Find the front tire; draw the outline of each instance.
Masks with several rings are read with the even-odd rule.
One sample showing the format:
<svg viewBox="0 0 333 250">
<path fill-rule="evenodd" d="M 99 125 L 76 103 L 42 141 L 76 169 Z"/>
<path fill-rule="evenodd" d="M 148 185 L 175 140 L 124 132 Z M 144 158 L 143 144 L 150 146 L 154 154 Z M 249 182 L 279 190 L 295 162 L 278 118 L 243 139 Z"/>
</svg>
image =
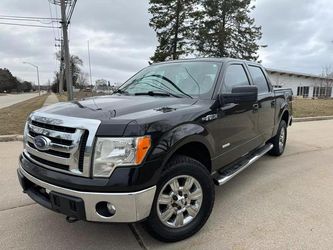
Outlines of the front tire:
<svg viewBox="0 0 333 250">
<path fill-rule="evenodd" d="M 145 227 L 152 236 L 161 241 L 172 242 L 183 240 L 191 236 L 201 229 L 207 220 L 212 210 L 214 204 L 215 192 L 213 181 L 208 170 L 199 162 L 187 156 L 178 155 L 169 162 L 159 181 L 150 216 L 145 222 Z"/>
<path fill-rule="evenodd" d="M 285 121 L 283 120 L 282 120 L 279 125 L 279 127 L 276 135 L 271 139 L 271 143 L 273 144 L 273 148 L 269 151 L 269 154 L 274 156 L 278 156 L 282 155 L 285 149 L 286 142 L 287 138 L 287 125 Z"/>
</svg>

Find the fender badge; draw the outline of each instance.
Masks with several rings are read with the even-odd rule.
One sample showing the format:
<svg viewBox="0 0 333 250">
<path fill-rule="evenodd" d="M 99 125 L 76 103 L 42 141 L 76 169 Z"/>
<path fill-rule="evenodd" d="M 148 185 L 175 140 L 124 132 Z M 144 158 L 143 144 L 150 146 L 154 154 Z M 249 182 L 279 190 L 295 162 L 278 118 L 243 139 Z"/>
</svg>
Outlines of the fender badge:
<svg viewBox="0 0 333 250">
<path fill-rule="evenodd" d="M 202 118 L 202 121 L 209 121 L 214 120 L 218 118 L 218 115 L 216 114 L 210 114 L 212 115 L 208 115 Z"/>
</svg>

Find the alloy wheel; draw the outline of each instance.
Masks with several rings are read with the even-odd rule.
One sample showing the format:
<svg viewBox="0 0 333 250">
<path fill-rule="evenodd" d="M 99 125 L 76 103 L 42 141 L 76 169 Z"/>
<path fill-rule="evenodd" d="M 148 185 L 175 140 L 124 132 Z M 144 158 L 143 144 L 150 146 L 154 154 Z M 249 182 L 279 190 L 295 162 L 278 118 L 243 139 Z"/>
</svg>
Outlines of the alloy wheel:
<svg viewBox="0 0 333 250">
<path fill-rule="evenodd" d="M 202 204 L 203 194 L 201 186 L 197 180 L 194 177 L 186 175 L 181 175 L 173 178 L 166 183 L 161 190 L 158 196 L 157 203 L 157 208 L 158 216 L 162 223 L 167 226 L 171 228 L 179 228 L 184 226 L 192 222 L 199 212 Z"/>
</svg>

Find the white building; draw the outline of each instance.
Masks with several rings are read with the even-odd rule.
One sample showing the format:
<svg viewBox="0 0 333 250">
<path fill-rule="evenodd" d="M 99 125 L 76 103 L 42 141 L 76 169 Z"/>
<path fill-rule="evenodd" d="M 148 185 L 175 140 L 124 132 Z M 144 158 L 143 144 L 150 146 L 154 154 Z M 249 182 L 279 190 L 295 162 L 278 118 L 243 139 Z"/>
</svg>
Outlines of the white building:
<svg viewBox="0 0 333 250">
<path fill-rule="evenodd" d="M 269 75 L 271 80 L 274 87 L 279 88 L 292 88 L 294 96 L 301 96 L 305 98 L 310 97 L 308 98 L 317 97 L 333 97 L 333 93 L 332 89 L 333 85 L 333 78 L 328 78 L 320 76 L 302 73 L 293 72 L 278 70 L 270 69 L 266 69 Z"/>
</svg>

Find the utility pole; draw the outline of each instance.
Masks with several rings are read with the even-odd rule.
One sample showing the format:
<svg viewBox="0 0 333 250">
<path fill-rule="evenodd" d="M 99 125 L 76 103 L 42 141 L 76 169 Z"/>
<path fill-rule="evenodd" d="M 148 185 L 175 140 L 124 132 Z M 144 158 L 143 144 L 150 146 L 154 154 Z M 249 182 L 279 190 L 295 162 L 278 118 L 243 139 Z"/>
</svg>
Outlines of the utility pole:
<svg viewBox="0 0 333 250">
<path fill-rule="evenodd" d="M 62 94 L 63 94 L 64 90 L 64 70 L 63 72 L 64 66 L 63 68 L 64 62 L 64 55 L 63 46 L 63 42 L 61 39 L 61 43 L 60 58 L 60 63 L 59 80 L 59 93 Z"/>
<path fill-rule="evenodd" d="M 70 62 L 69 44 L 68 39 L 68 23 L 66 15 L 66 0 L 60 0 L 61 12 L 61 17 L 62 21 L 61 21 L 63 33 L 63 38 L 64 56 L 66 77 L 67 89 L 68 97 L 68 101 L 72 101 L 73 99 L 73 91 L 72 72 Z"/>
</svg>

